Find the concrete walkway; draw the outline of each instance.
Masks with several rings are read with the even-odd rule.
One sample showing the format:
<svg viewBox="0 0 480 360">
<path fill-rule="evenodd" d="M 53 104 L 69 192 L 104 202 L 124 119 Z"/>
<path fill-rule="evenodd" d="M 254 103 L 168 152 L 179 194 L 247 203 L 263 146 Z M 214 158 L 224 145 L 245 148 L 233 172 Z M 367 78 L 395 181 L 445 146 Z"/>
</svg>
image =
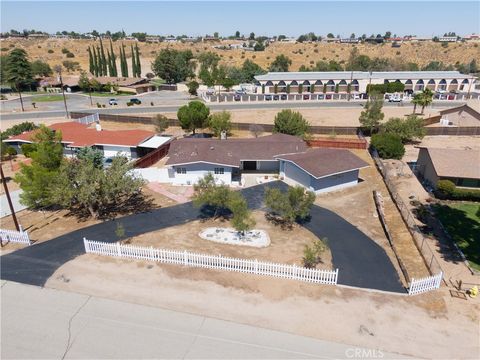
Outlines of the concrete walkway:
<svg viewBox="0 0 480 360">
<path fill-rule="evenodd" d="M 193 186 L 189 186 L 186 190 L 184 194 L 184 195 L 179 194 L 175 194 L 169 191 L 165 186 L 160 183 L 156 182 L 149 182 L 147 185 L 148 188 L 173 200 L 181 204 L 186 203 L 190 201 L 190 198 L 193 194 Z"/>
<path fill-rule="evenodd" d="M 13 206 L 16 212 L 23 210 L 27 208 L 27 206 L 21 204 L 20 201 L 20 195 L 22 192 L 22 190 L 17 190 L 15 191 L 11 191 L 10 194 L 11 199 L 13 204 Z M 10 208 L 8 204 L 7 198 L 5 194 L 4 194 L 0 196 L 0 218 L 2 218 L 11 214 Z"/>
<path fill-rule="evenodd" d="M 14 359 L 106 358 L 115 359 L 163 358 L 174 359 L 296 359 L 349 358 L 356 352 L 377 353 L 383 358 L 398 358 L 403 356 L 331 342 L 200 316 L 62 291 L 25 285 L 11 282 L 3 282 L 1 292 L 2 305 L 1 336 L 1 359 Z"/>
<path fill-rule="evenodd" d="M 201 218 L 202 214 L 189 202 L 174 206 L 157 209 L 151 212 L 132 215 L 113 221 L 109 221 L 83 228 L 58 237 L 2 256 L 0 262 L 2 279 L 43 286 L 50 276 L 63 264 L 84 253 L 83 238 L 108 242 L 118 241 L 115 231 L 118 221 L 124 226 L 126 238 L 185 223 Z M 404 292 L 396 270 L 384 250 L 361 231 L 338 215 L 326 209 L 313 205 L 311 212 L 311 220 L 303 225 L 319 238 L 328 237 L 332 254 L 333 266 L 339 269 L 339 277 L 337 281 L 341 284 L 387 291 Z M 287 184 L 278 181 L 246 188 L 241 190 L 251 209 L 262 209 L 265 190 L 269 187 L 277 187 L 287 191 Z"/>
</svg>

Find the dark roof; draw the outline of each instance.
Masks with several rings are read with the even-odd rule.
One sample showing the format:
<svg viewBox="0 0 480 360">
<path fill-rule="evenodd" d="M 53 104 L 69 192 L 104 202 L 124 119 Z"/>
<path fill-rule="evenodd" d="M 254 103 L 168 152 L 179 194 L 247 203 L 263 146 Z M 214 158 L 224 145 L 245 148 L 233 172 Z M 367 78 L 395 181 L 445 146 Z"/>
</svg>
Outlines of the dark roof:
<svg viewBox="0 0 480 360">
<path fill-rule="evenodd" d="M 225 140 L 211 139 L 187 138 L 180 139 L 173 142 L 170 147 L 166 165 L 177 165 L 202 162 L 225 165 L 235 167 L 239 167 L 241 161 L 256 160 L 274 160 L 277 155 L 294 153 L 306 151 L 307 146 L 303 140 L 297 137 L 283 134 L 276 134 L 257 138 L 245 139 L 229 139 Z"/>
<path fill-rule="evenodd" d="M 293 163 L 314 177 L 319 178 L 331 175 L 345 172 L 370 166 L 365 162 L 348 150 L 341 149 L 321 148 L 317 148 L 315 149 L 310 149 L 301 153 L 287 155 L 277 156 L 278 159 L 289 161 Z"/>
</svg>

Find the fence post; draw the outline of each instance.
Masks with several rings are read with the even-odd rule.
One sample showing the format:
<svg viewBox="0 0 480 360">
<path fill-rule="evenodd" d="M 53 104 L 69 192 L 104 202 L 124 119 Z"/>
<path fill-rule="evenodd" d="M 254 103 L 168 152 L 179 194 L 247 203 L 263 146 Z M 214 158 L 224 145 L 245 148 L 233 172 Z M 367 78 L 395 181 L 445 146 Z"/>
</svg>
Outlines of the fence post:
<svg viewBox="0 0 480 360">
<path fill-rule="evenodd" d="M 28 244 L 31 245 L 31 241 L 28 234 L 28 231 L 24 231 L 24 233 L 22 228 L 22 232 L 26 235 L 25 236 L 28 241 Z"/>
<path fill-rule="evenodd" d="M 412 291 L 412 287 L 414 283 L 415 285 L 415 280 L 413 277 L 410 283 L 408 294 L 411 295 Z"/>
<path fill-rule="evenodd" d="M 335 286 L 337 284 L 338 280 L 338 275 L 339 269 L 337 268 L 335 272 Z"/>
<path fill-rule="evenodd" d="M 258 259 L 255 259 L 254 273 L 257 274 L 258 274 Z"/>
<path fill-rule="evenodd" d="M 150 256 L 152 261 L 156 260 L 154 258 L 154 250 L 152 245 L 150 248 Z"/>
<path fill-rule="evenodd" d="M 184 265 L 187 266 L 188 264 L 188 254 L 186 250 L 184 252 Z"/>
<path fill-rule="evenodd" d="M 85 237 L 83 239 L 85 251 L 87 253 L 89 253 L 89 245 Z"/>
<path fill-rule="evenodd" d="M 118 256 L 120 257 L 122 256 L 120 244 L 118 241 L 117 244 L 116 242 Z"/>
</svg>

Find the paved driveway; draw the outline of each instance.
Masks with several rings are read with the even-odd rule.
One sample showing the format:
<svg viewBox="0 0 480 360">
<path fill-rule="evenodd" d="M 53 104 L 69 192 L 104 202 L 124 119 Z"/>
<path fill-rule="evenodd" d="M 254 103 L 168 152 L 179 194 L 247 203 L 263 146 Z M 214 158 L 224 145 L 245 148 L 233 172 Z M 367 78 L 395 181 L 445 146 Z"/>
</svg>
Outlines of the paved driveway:
<svg viewBox="0 0 480 360">
<path fill-rule="evenodd" d="M 126 216 L 120 220 L 105 222 L 72 232 L 42 243 L 27 247 L 1 257 L 1 278 L 7 280 L 35 285 L 43 286 L 50 276 L 63 264 L 84 253 L 83 238 L 101 241 L 114 242 L 118 239 L 115 234 L 116 225 L 117 221 L 122 223 L 125 229 L 125 236 L 130 237 L 195 220 L 201 215 L 198 209 L 194 208 L 191 202 L 175 206 L 157 209 L 151 212 Z M 328 237 L 331 250 L 334 267 L 339 269 L 338 283 L 353 286 L 399 292 L 404 292 L 396 271 L 384 250 L 354 226 L 336 214 L 324 208 L 314 205 L 311 212 L 311 221 L 303 225 L 319 237 Z M 248 202 L 250 208 L 259 209 L 263 207 L 264 192 L 267 187 L 278 187 L 286 189 L 287 185 L 280 182 L 259 185 L 241 190 Z"/>
</svg>

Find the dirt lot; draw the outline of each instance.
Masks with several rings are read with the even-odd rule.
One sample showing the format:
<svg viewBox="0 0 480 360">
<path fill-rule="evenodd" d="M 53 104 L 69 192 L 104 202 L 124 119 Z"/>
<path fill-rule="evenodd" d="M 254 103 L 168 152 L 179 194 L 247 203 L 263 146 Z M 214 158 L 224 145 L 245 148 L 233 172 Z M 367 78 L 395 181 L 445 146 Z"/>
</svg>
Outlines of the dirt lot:
<svg viewBox="0 0 480 360">
<path fill-rule="evenodd" d="M 215 220 L 211 219 L 204 221 L 199 220 L 149 233 L 138 236 L 126 241 L 132 244 L 143 246 L 152 246 L 156 248 L 162 248 L 182 250 L 211 254 L 220 254 L 224 256 L 253 259 L 281 263 L 302 265 L 303 250 L 305 245 L 311 245 L 317 237 L 309 231 L 300 226 L 296 226 L 291 230 L 283 230 L 265 219 L 265 212 L 255 210 L 252 214 L 256 222 L 255 229 L 267 231 L 271 241 L 270 246 L 263 248 L 222 244 L 206 240 L 199 237 L 199 232 L 208 227 L 231 227 L 230 222 L 219 219 Z M 324 269 L 332 269 L 331 254 L 327 250 L 321 257 L 322 262 L 317 267 Z"/>
<path fill-rule="evenodd" d="M 479 350 L 478 336 L 479 326 L 480 300 L 463 300 L 451 298 L 445 289 L 413 297 L 377 293 L 340 287 L 316 285 L 302 282 L 238 273 L 165 265 L 136 261 L 119 260 L 90 255 L 83 255 L 59 268 L 45 286 L 61 289 L 186 312 L 248 324 L 343 343 L 374 348 L 424 358 L 474 358 Z M 216 281 L 210 281 L 213 275 Z"/>
</svg>

